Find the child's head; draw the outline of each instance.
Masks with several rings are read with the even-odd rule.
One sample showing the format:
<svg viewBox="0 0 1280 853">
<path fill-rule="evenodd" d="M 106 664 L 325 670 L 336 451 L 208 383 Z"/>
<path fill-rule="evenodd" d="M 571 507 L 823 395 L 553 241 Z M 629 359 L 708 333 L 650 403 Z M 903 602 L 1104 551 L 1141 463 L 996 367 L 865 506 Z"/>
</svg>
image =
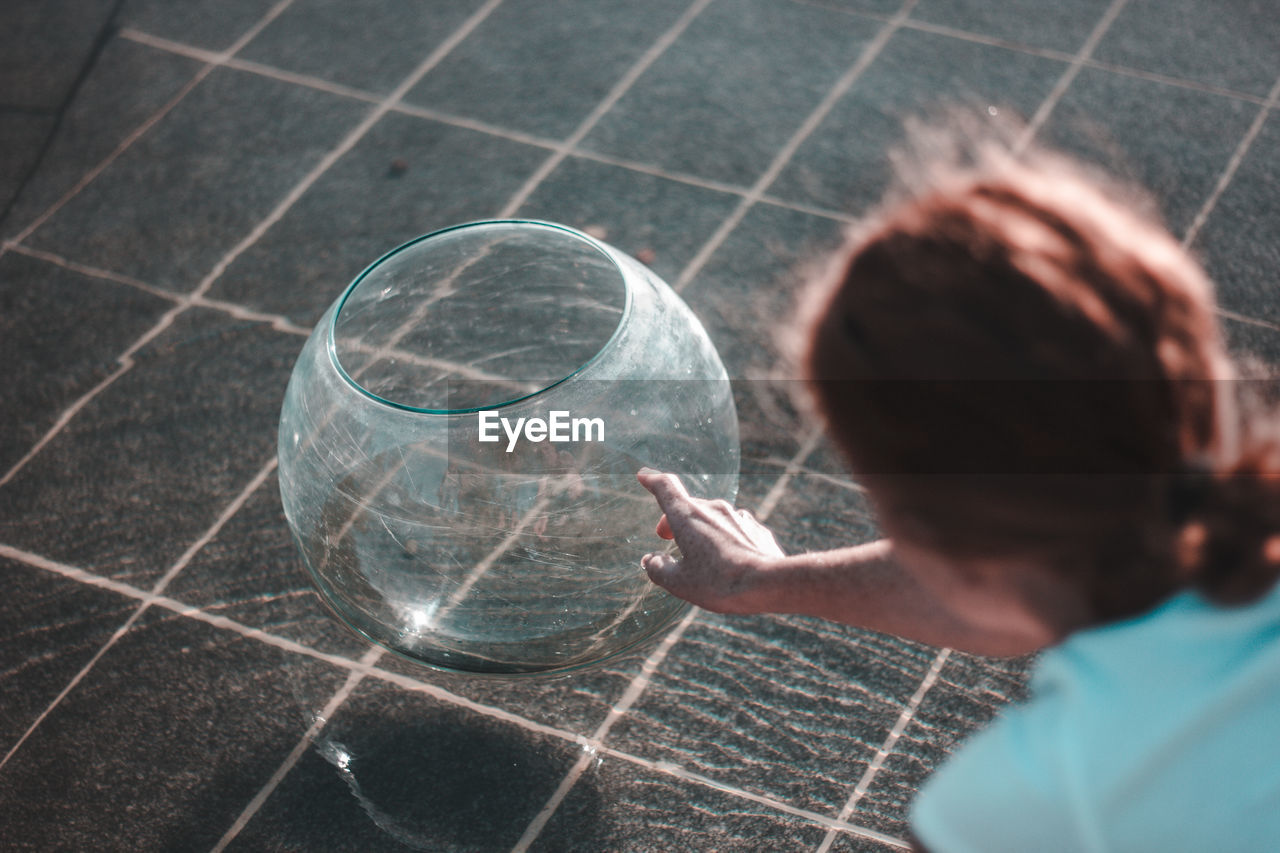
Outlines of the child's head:
<svg viewBox="0 0 1280 853">
<path fill-rule="evenodd" d="M 1077 578 L 1099 619 L 1143 611 L 1175 589 L 1196 583 L 1219 600 L 1246 600 L 1269 586 L 1280 562 L 1275 485 L 1280 462 L 1272 446 L 1242 435 L 1229 364 L 1217 329 L 1210 284 L 1197 264 L 1165 230 L 1116 200 L 1071 165 L 1047 156 L 1017 160 L 1006 157 L 935 180 L 930 189 L 883 209 L 848 246 L 819 293 L 804 365 L 833 438 L 870 490 L 889 535 L 952 557 L 1029 559 Z"/>
</svg>

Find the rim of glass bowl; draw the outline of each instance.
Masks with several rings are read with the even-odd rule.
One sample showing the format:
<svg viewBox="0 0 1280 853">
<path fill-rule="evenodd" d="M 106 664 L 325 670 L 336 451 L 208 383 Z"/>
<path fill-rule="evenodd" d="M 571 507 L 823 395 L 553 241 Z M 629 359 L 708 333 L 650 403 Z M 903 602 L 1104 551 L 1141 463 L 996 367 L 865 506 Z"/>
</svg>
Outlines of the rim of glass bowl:
<svg viewBox="0 0 1280 853">
<path fill-rule="evenodd" d="M 326 348 L 331 362 L 344 381 L 362 395 L 380 404 L 415 414 L 444 415 L 468 414 L 507 407 L 534 398 L 551 390 L 582 373 L 613 346 L 632 312 L 633 293 L 626 272 L 618 263 L 615 256 L 617 250 L 579 230 L 559 223 L 533 219 L 492 219 L 466 222 L 433 231 L 409 241 L 387 252 L 364 269 L 343 292 L 328 324 Z M 338 356 L 336 345 L 336 326 L 348 299 L 366 278 L 391 258 L 422 243 L 456 231 L 494 225 L 533 226 L 561 232 L 582 241 L 604 256 L 618 273 L 623 286 L 623 306 L 622 313 L 610 336 L 591 357 L 563 377 L 533 392 L 483 406 L 452 409 L 441 409 L 415 406 L 387 399 L 370 391 L 348 373 Z"/>
</svg>

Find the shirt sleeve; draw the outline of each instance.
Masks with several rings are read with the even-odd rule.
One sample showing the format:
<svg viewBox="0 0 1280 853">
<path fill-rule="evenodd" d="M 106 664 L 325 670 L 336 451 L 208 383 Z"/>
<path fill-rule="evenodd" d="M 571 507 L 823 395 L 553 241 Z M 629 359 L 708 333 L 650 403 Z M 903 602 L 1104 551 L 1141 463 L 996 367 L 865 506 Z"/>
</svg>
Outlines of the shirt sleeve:
<svg viewBox="0 0 1280 853">
<path fill-rule="evenodd" d="M 1014 708 L 968 742 L 928 780 L 913 803 L 910 820 L 913 834 L 929 853 L 1000 853 L 1004 851 L 1084 851 L 1094 849 L 1067 780 L 1062 745 L 1065 739 L 1054 708 L 1031 704 Z"/>
</svg>

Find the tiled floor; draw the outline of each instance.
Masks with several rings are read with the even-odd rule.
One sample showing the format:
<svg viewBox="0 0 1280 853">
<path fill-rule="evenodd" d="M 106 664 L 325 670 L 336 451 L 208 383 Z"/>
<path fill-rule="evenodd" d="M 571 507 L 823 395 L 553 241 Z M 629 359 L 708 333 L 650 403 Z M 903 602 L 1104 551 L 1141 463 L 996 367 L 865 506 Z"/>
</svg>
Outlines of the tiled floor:
<svg viewBox="0 0 1280 853">
<path fill-rule="evenodd" d="M 19 0 L 0 40 L 0 356 L 0 574 L 0 848 L 18 850 L 890 850 L 905 847 L 905 811 L 921 781 L 960 741 L 1023 691 L 1026 661 L 988 661 L 802 618 L 730 618 L 698 613 L 644 653 L 562 680 L 497 682 L 434 674 L 371 651 L 323 613 L 298 567 L 276 494 L 274 430 L 285 381 L 307 330 L 356 271 L 403 240 L 458 221 L 518 214 L 602 229 L 623 250 L 644 254 L 702 316 L 735 380 L 761 379 L 777 364 L 772 324 L 789 307 L 796 272 L 878 197 L 903 117 L 948 102 L 1020 114 L 1043 139 L 1145 183 L 1220 284 L 1224 326 L 1237 352 L 1280 363 L 1280 223 L 1274 199 L 1280 180 L 1280 21 L 1270 0 L 962 0 L 443 0 L 410 4 L 370 0 Z M 821 549 L 875 536 L 864 498 L 780 393 L 743 380 L 738 396 L 745 440 L 742 502 L 769 519 L 788 549 Z"/>
</svg>

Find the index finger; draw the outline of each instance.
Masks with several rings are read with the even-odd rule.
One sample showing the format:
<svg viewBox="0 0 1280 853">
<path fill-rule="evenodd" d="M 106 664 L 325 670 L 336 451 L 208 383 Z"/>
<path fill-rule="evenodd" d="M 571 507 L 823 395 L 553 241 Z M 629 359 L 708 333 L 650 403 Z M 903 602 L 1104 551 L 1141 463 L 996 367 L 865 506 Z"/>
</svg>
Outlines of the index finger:
<svg viewBox="0 0 1280 853">
<path fill-rule="evenodd" d="M 670 517 L 673 509 L 683 509 L 690 499 L 689 494 L 678 476 L 648 468 L 642 468 L 637 474 L 637 480 L 654 496 L 663 512 Z"/>
</svg>

